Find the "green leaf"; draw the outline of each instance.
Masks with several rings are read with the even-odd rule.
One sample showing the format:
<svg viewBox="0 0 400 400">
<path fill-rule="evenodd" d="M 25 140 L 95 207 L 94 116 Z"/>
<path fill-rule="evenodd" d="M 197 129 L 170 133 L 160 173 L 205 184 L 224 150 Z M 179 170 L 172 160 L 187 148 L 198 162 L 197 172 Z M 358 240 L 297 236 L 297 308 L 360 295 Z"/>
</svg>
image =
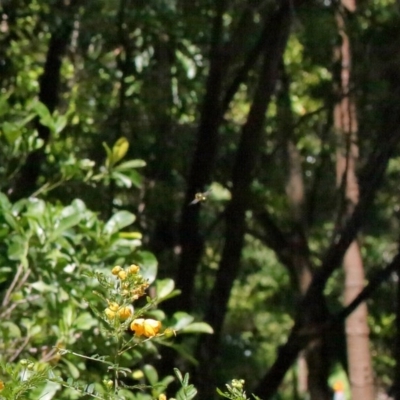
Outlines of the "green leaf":
<svg viewBox="0 0 400 400">
<path fill-rule="evenodd" d="M 85 312 L 81 314 L 80 314 L 78 318 L 75 320 L 73 324 L 77 329 L 82 330 L 89 330 L 94 327 L 98 325 L 98 320 L 94 318 L 93 317 L 90 313 L 86 312 Z"/>
<path fill-rule="evenodd" d="M 45 125 L 47 127 L 52 131 L 55 132 L 55 127 L 54 120 L 48 109 L 43 103 L 39 102 L 34 102 L 33 107 L 34 111 L 36 112 L 40 119 L 41 124 Z"/>
<path fill-rule="evenodd" d="M 194 319 L 194 317 L 190 315 L 185 312 L 180 311 L 173 314 L 173 319 L 176 321 L 174 325 L 170 326 L 172 328 L 179 331 L 180 330 L 192 323 Z"/>
<path fill-rule="evenodd" d="M 116 171 L 113 171 L 111 175 L 111 178 L 116 182 L 117 186 L 122 187 L 131 188 L 133 183 L 130 177 L 126 175 Z"/>
<path fill-rule="evenodd" d="M 188 385 L 188 374 L 186 374 L 184 379 L 182 383 L 183 387 L 177 392 L 176 397 L 177 400 L 189 400 L 193 399 L 196 395 L 197 393 L 197 389 L 192 385 Z"/>
<path fill-rule="evenodd" d="M 120 238 L 129 239 L 133 240 L 138 239 L 138 240 L 142 239 L 143 236 L 141 232 L 120 232 L 119 235 Z"/>
<path fill-rule="evenodd" d="M 80 375 L 80 373 L 79 371 L 73 363 L 68 360 L 64 357 L 61 360 L 67 365 L 70 375 L 73 379 L 78 379 Z"/>
<path fill-rule="evenodd" d="M 174 368 L 173 370 L 179 381 L 181 383 L 183 382 L 183 378 L 182 373 L 178 370 L 180 369 Z"/>
<path fill-rule="evenodd" d="M 55 398 L 56 398 L 57 392 L 62 388 L 61 384 L 53 381 L 47 381 L 45 386 L 42 388 L 40 388 L 40 391 L 36 391 L 34 394 L 35 398 L 42 400 L 49 400 Z"/>
<path fill-rule="evenodd" d="M 104 141 L 102 144 L 106 152 L 106 163 L 105 163 L 107 167 L 110 167 L 112 164 L 113 158 L 112 151 L 109 147 Z"/>
<path fill-rule="evenodd" d="M 168 279 L 158 280 L 156 282 L 156 291 L 158 299 L 161 300 L 168 296 L 171 292 L 172 293 L 175 287 L 175 283 L 172 279 L 166 278 Z"/>
<path fill-rule="evenodd" d="M 26 257 L 28 250 L 28 241 L 23 238 L 22 236 L 18 235 L 17 235 L 13 237 L 11 242 L 8 248 L 7 254 L 9 259 L 19 261 L 21 261 L 22 258 Z"/>
<path fill-rule="evenodd" d="M 214 332 L 211 326 L 208 324 L 204 322 L 194 322 L 179 330 L 180 333 L 194 333 L 199 334 L 197 333 L 213 334 Z"/>
<path fill-rule="evenodd" d="M 3 216 L 5 220 L 10 226 L 12 228 L 16 231 L 19 231 L 19 225 L 16 218 L 14 217 L 12 213 L 8 212 L 4 212 L 3 215 Z"/>
<path fill-rule="evenodd" d="M 109 219 L 104 227 L 104 233 L 111 235 L 126 227 L 130 225 L 134 222 L 136 218 L 135 215 L 127 211 L 120 211 L 115 214 Z"/>
<path fill-rule="evenodd" d="M 152 386 L 156 385 L 159 379 L 157 371 L 152 365 L 149 364 L 145 364 L 147 365 L 144 365 L 143 370 L 146 377 Z"/>
<path fill-rule="evenodd" d="M 139 168 L 146 166 L 146 162 L 142 160 L 138 159 L 134 160 L 132 160 L 124 162 L 117 166 L 116 166 L 115 170 L 120 171 L 124 171 L 132 169 Z"/>
<path fill-rule="evenodd" d="M 0 207 L 4 210 L 9 210 L 11 208 L 11 204 L 8 198 L 5 194 L 0 192 Z"/>
<path fill-rule="evenodd" d="M 22 130 L 18 125 L 14 123 L 10 123 L 6 121 L 2 123 L 2 130 L 6 139 L 9 144 L 14 144 L 17 139 L 23 134 Z"/>
<path fill-rule="evenodd" d="M 39 282 L 35 282 L 30 285 L 31 287 L 41 293 L 49 293 L 47 292 L 57 293 L 58 291 L 58 289 L 54 286 L 49 285 L 45 283 L 42 281 L 37 281 Z"/>
<path fill-rule="evenodd" d="M 62 115 L 57 118 L 54 124 L 55 130 L 55 131 L 57 134 L 61 132 L 65 127 L 67 123 L 67 117 L 64 115 Z"/>
<path fill-rule="evenodd" d="M 2 336 L 3 338 L 12 337 L 13 339 L 22 337 L 21 336 L 21 332 L 20 327 L 13 322 L 9 321 L 2 321 L 1 328 Z"/>
<path fill-rule="evenodd" d="M 158 266 L 158 262 L 156 258 L 152 253 L 144 251 L 139 251 L 137 254 L 138 258 L 138 262 L 136 263 L 140 264 L 142 276 L 148 280 L 150 284 L 154 282 L 157 275 Z"/>
<path fill-rule="evenodd" d="M 127 174 L 129 177 L 132 183 L 135 187 L 139 188 L 142 186 L 143 180 L 143 176 L 135 170 L 130 170 Z"/>
<path fill-rule="evenodd" d="M 51 237 L 53 239 L 57 237 L 63 233 L 63 232 L 72 227 L 78 225 L 81 220 L 83 216 L 81 213 L 78 212 L 76 213 L 68 216 L 60 220 L 56 227 L 54 231 L 52 232 Z"/>
<path fill-rule="evenodd" d="M 33 110 L 35 111 L 40 118 L 47 119 L 51 119 L 51 115 L 48 109 L 43 103 L 39 101 L 35 101 L 32 105 Z"/>
</svg>

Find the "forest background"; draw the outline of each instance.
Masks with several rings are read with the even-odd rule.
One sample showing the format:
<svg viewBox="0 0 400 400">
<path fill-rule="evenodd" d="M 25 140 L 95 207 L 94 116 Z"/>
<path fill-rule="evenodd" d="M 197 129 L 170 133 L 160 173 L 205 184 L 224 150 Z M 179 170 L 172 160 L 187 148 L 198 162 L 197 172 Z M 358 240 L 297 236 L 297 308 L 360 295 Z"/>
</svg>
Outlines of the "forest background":
<svg viewBox="0 0 400 400">
<path fill-rule="evenodd" d="M 153 283 L 149 292 L 171 294 L 154 316 L 176 331 L 177 337 L 156 347 L 150 342 L 124 359 L 124 366 L 141 372 L 126 379 L 151 384 L 171 375 L 174 367 L 189 373 L 201 399 L 211 399 L 232 378 L 245 379 L 246 389 L 263 399 L 329 399 L 343 387 L 351 399 L 400 398 L 399 182 L 400 166 L 400 1 L 388 0 L 138 0 L 3 0 L 0 4 L 0 192 L 0 343 L 2 364 L 13 368 L 22 358 L 53 366 L 61 376 L 99 387 L 107 372 L 69 352 L 61 358 L 53 345 L 91 356 L 107 349 L 96 317 L 83 299 L 92 299 L 92 280 L 83 277 L 85 271 L 108 271 L 115 265 L 137 263 Z M 25 393 L 26 398 L 80 398 L 79 393 L 54 382 Z M 138 392 L 115 398 L 152 399 L 154 395 Z M 172 278 L 181 295 L 174 296 Z M 190 204 L 198 193 L 200 201 Z"/>
</svg>

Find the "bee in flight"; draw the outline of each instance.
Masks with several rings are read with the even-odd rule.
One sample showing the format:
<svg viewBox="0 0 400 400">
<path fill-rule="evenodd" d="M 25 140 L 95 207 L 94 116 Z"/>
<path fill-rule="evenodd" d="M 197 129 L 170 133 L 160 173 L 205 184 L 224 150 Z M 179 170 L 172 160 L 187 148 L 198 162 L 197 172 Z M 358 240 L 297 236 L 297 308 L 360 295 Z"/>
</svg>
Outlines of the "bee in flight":
<svg viewBox="0 0 400 400">
<path fill-rule="evenodd" d="M 206 201 L 207 198 L 211 191 L 211 189 L 210 189 L 205 192 L 200 192 L 195 194 L 195 197 L 193 201 L 188 204 L 191 205 L 197 204 L 197 203 Z"/>
</svg>

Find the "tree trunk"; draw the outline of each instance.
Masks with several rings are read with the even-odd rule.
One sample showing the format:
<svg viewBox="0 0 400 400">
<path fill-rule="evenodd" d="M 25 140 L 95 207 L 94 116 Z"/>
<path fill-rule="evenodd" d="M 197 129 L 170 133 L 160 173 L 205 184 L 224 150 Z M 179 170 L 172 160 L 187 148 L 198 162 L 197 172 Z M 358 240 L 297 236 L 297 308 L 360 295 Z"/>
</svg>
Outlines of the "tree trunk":
<svg viewBox="0 0 400 400">
<path fill-rule="evenodd" d="M 165 306 L 168 311 L 184 310 L 189 312 L 192 308 L 194 282 L 203 247 L 203 242 L 200 232 L 200 225 L 199 220 L 200 210 L 198 206 L 188 207 L 189 202 L 193 199 L 195 193 L 205 189 L 205 185 L 209 184 L 217 153 L 218 139 L 218 132 L 221 121 L 221 101 L 224 75 L 226 71 L 226 64 L 223 51 L 223 17 L 226 7 L 226 0 L 217 1 L 217 7 L 212 30 L 212 45 L 210 53 L 210 66 L 197 136 L 198 138 L 188 179 L 188 183 L 181 216 L 180 227 L 180 263 L 175 279 L 177 288 L 181 290 L 181 295 L 173 299 Z"/>
<path fill-rule="evenodd" d="M 291 107 L 289 78 L 282 65 L 281 90 L 278 95 L 278 114 L 280 125 L 280 134 L 284 141 L 283 146 L 285 153 L 282 158 L 285 162 L 288 178 L 286 186 L 286 191 L 290 206 L 293 225 L 290 242 L 289 252 L 292 258 L 292 264 L 296 278 L 296 285 L 295 289 L 299 294 L 299 299 L 305 295 L 312 278 L 312 271 L 308 246 L 305 210 L 305 191 L 301 159 L 301 155 L 293 141 L 293 116 Z M 308 390 L 311 400 L 331 400 L 331 393 L 328 383 L 330 365 L 324 335 L 313 340 L 299 357 L 306 359 L 306 364 L 299 359 L 299 368 L 305 368 L 305 371 L 300 371 L 299 376 L 307 375 L 307 384 L 303 385 L 303 394 Z M 326 312 L 325 303 L 321 302 L 317 314 L 324 316 Z"/>
<path fill-rule="evenodd" d="M 70 37 L 74 27 L 75 15 L 81 0 L 71 0 L 67 6 L 64 1 L 59 1 L 55 7 L 58 8 L 62 16 L 62 22 L 58 28 L 51 36 L 43 73 L 40 78 L 39 100 L 48 108 L 51 114 L 58 104 L 59 94 L 60 72 L 62 63 L 62 59 L 69 45 Z M 41 172 L 43 163 L 45 159 L 45 147 L 49 140 L 50 136 L 50 132 L 49 128 L 41 124 L 38 118 L 36 121 L 36 127 L 39 138 L 43 140 L 43 146 L 29 154 L 24 164 L 19 172 L 15 181 L 10 189 L 10 197 L 14 201 L 32 194 L 36 188 L 38 178 Z"/>
<path fill-rule="evenodd" d="M 337 49 L 338 62 L 340 63 L 340 74 L 338 81 L 338 93 L 340 101 L 336 104 L 334 112 L 334 124 L 339 143 L 337 154 L 337 182 L 343 194 L 343 209 L 344 217 L 351 215 L 359 199 L 359 189 L 355 170 L 358 157 L 357 134 L 358 127 L 354 101 L 351 92 L 350 76 L 351 70 L 351 55 L 350 40 L 347 34 L 344 16 L 345 8 L 352 13 L 355 9 L 355 1 L 343 0 L 341 9 L 337 10 L 336 17 L 339 32 L 342 38 L 341 45 Z M 374 393 L 372 367 L 369 346 L 369 331 L 367 319 L 368 315 L 366 303 L 362 303 L 346 320 L 346 334 L 348 361 L 352 400 L 371 400 L 375 398 Z M 364 269 L 359 246 L 355 239 L 350 245 L 343 259 L 345 275 L 344 302 L 348 304 L 360 293 L 364 286 Z"/>
<path fill-rule="evenodd" d="M 269 34 L 265 43 L 263 64 L 261 68 L 259 80 L 247 121 L 243 128 L 232 176 L 232 198 L 226 210 L 226 229 L 224 249 L 214 285 L 210 296 L 208 310 L 204 320 L 214 328 L 214 334 L 200 337 L 197 356 L 199 362 L 196 377 L 196 381 L 201 398 L 212 398 L 215 388 L 213 382 L 214 373 L 213 368 L 218 355 L 223 323 L 231 290 L 238 273 L 246 226 L 245 219 L 245 213 L 249 206 L 250 194 L 250 185 L 260 150 L 266 112 L 277 81 L 279 63 L 288 40 L 291 19 L 290 0 L 284 0 L 281 4 L 274 19 L 269 27 Z"/>
</svg>

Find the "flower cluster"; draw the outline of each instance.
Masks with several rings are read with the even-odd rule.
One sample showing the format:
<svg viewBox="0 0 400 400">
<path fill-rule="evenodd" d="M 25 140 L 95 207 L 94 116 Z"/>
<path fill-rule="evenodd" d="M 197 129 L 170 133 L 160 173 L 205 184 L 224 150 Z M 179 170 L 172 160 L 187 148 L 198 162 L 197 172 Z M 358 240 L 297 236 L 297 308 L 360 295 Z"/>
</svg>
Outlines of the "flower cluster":
<svg viewBox="0 0 400 400">
<path fill-rule="evenodd" d="M 117 277 L 120 281 L 121 294 L 124 298 L 133 302 L 145 294 L 145 292 L 149 285 L 148 283 L 139 272 L 140 272 L 140 267 L 132 263 L 128 268 L 124 269 L 119 266 L 115 266 L 111 271 L 113 275 Z"/>
<path fill-rule="evenodd" d="M 104 311 L 108 319 L 111 320 L 115 319 L 115 317 L 117 317 L 121 320 L 126 320 L 133 315 L 133 307 L 131 306 L 121 306 L 116 302 L 109 302 L 108 306 Z"/>
<path fill-rule="evenodd" d="M 108 305 L 103 311 L 108 321 L 113 323 L 117 320 L 121 322 L 129 324 L 130 329 L 135 332 L 135 336 L 143 336 L 149 338 L 156 336 L 159 332 L 161 328 L 161 322 L 153 319 L 135 318 L 133 303 L 138 299 L 146 294 L 146 290 L 149 285 L 148 281 L 140 274 L 140 266 L 133 264 L 126 268 L 120 266 L 116 266 L 112 268 L 111 272 L 117 280 L 116 285 L 116 291 L 112 297 L 112 300 L 107 299 Z"/>
</svg>

